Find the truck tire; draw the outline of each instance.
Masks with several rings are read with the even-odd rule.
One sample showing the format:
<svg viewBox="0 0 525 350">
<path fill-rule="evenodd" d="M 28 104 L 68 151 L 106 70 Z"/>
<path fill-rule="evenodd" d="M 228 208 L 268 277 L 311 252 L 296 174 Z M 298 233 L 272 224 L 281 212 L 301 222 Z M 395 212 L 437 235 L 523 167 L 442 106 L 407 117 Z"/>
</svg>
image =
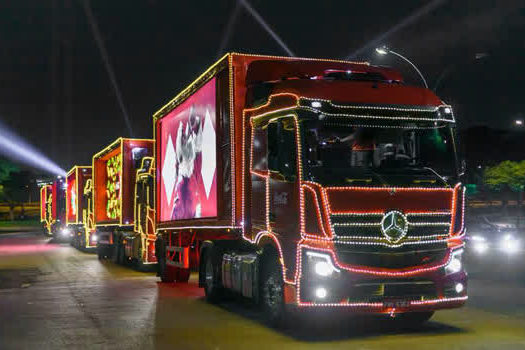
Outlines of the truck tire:
<svg viewBox="0 0 525 350">
<path fill-rule="evenodd" d="M 120 243 L 116 242 L 115 242 L 111 248 L 112 252 L 112 257 L 111 255 L 112 261 L 113 263 L 117 264 L 121 264 L 122 259 L 121 258 L 121 254 Z"/>
<path fill-rule="evenodd" d="M 203 263 L 204 283 L 205 299 L 210 303 L 217 303 L 223 298 L 224 294 L 224 289 L 222 286 L 220 276 L 220 267 L 218 263 L 221 259 L 216 255 L 220 255 L 215 247 L 212 246 L 206 250 L 204 256 L 202 257 Z"/>
<path fill-rule="evenodd" d="M 148 265 L 143 263 L 142 259 L 140 258 L 138 258 L 133 260 L 133 268 L 138 271 L 142 272 L 146 272 L 148 268 Z"/>
<path fill-rule="evenodd" d="M 411 329 L 420 327 L 432 317 L 434 313 L 432 310 L 427 312 L 410 312 L 397 315 L 394 319 L 396 323 L 396 326 L 403 328 L 407 328 Z"/>
<path fill-rule="evenodd" d="M 125 266 L 129 265 L 129 259 L 126 255 L 125 247 L 123 244 L 119 244 L 119 264 Z"/>
<path fill-rule="evenodd" d="M 176 276 L 176 272 L 174 268 L 170 266 L 167 265 L 166 261 L 166 257 L 165 255 L 159 259 L 158 262 L 159 275 L 163 283 L 171 283 L 175 282 Z"/>
<path fill-rule="evenodd" d="M 99 260 L 108 259 L 112 259 L 113 255 L 113 247 L 105 244 L 97 244 L 96 251 L 97 251 L 97 255 Z"/>
<path fill-rule="evenodd" d="M 176 268 L 176 282 L 179 283 L 188 283 L 190 278 L 190 274 L 191 272 L 189 268 L 188 269 L 180 268 Z"/>
<path fill-rule="evenodd" d="M 279 263 L 277 253 L 272 251 L 263 254 L 261 261 L 260 286 L 261 293 L 260 300 L 264 315 L 267 320 L 271 325 L 279 328 L 285 326 L 288 318 L 287 312 L 284 301 L 284 284 L 281 267 Z"/>
<path fill-rule="evenodd" d="M 105 256 L 104 255 L 102 252 L 101 248 L 97 246 L 96 251 L 98 259 L 99 260 L 103 260 Z"/>
</svg>

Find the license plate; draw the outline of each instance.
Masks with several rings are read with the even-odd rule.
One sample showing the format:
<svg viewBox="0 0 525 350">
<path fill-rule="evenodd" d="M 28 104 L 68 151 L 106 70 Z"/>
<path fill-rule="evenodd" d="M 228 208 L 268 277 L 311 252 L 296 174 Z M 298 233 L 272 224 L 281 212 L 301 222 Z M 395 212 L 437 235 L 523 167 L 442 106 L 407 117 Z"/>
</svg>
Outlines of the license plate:
<svg viewBox="0 0 525 350">
<path fill-rule="evenodd" d="M 410 302 L 406 300 L 392 300 L 390 301 L 385 301 L 383 302 L 383 306 L 386 308 L 404 308 L 410 306 Z"/>
</svg>

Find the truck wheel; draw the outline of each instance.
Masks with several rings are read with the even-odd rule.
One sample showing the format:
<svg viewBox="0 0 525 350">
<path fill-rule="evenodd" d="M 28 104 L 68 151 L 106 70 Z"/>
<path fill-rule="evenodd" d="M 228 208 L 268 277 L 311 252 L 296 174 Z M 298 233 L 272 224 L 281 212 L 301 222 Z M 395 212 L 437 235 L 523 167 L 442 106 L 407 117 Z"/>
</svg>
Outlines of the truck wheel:
<svg viewBox="0 0 525 350">
<path fill-rule="evenodd" d="M 218 267 L 216 261 L 218 259 L 214 259 L 215 250 L 213 247 L 208 249 L 204 255 L 204 272 L 204 287 L 206 300 L 211 303 L 216 303 L 220 301 L 224 293 L 224 289 L 221 287 L 220 282 Z"/>
<path fill-rule="evenodd" d="M 120 244 L 119 247 L 120 254 L 119 255 L 119 264 L 126 266 L 129 265 L 129 260 L 127 256 L 126 255 L 125 246 L 122 244 Z"/>
<path fill-rule="evenodd" d="M 276 254 L 271 253 L 263 257 L 261 268 L 261 303 L 265 316 L 271 325 L 278 327 L 284 326 L 286 322 L 287 316 L 284 300 L 284 284 L 282 276 L 281 266 L 279 264 Z"/>
<path fill-rule="evenodd" d="M 191 271 L 190 271 L 189 267 L 188 269 L 180 268 L 176 268 L 177 272 L 176 281 L 178 283 L 188 283 L 190 276 Z"/>
<path fill-rule="evenodd" d="M 167 265 L 165 256 L 158 261 L 158 264 L 159 274 L 162 282 L 167 283 L 171 283 L 175 281 L 176 277 L 175 269 L 172 267 Z"/>
<path fill-rule="evenodd" d="M 394 319 L 396 321 L 396 325 L 403 328 L 419 328 L 432 317 L 434 313 L 432 310 L 428 312 L 410 312 L 397 315 Z"/>
<path fill-rule="evenodd" d="M 141 259 L 142 258 L 138 258 L 133 260 L 133 268 L 138 271 L 143 272 L 145 272 L 147 269 L 148 265 L 143 263 Z"/>
<path fill-rule="evenodd" d="M 112 262 L 116 264 L 120 264 L 121 262 L 121 253 L 120 244 L 115 242 L 111 248 L 112 252 Z"/>
<path fill-rule="evenodd" d="M 77 242 L 76 240 L 77 248 L 78 249 L 83 252 L 86 252 L 86 247 L 87 249 L 86 243 L 86 239 L 85 232 L 84 232 L 79 236 L 77 236 Z"/>
<path fill-rule="evenodd" d="M 153 264 L 144 263 L 141 257 L 140 257 L 136 259 L 133 259 L 131 263 L 130 263 L 135 270 L 142 272 L 149 272 L 154 271 L 153 269 L 158 272 L 158 267 Z M 159 276 L 159 274 L 156 275 Z"/>
</svg>

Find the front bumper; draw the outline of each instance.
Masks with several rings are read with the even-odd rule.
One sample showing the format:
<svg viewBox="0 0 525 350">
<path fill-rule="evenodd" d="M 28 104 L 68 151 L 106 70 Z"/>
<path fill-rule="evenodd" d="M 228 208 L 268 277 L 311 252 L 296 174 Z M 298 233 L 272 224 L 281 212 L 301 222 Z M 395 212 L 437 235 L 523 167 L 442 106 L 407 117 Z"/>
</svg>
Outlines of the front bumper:
<svg viewBox="0 0 525 350">
<path fill-rule="evenodd" d="M 395 273 L 389 274 L 356 272 L 341 268 L 334 262 L 337 271 L 329 276 L 321 277 L 312 272 L 312 267 L 308 266 L 308 262 L 304 257 L 301 261 L 301 271 L 295 285 L 287 285 L 294 291 L 296 304 L 300 307 L 346 307 L 358 312 L 384 313 L 399 312 L 426 311 L 460 307 L 467 301 L 467 273 L 463 270 L 447 274 L 444 266 L 437 265 L 433 268 L 425 269 L 418 269 L 418 273 Z"/>
</svg>

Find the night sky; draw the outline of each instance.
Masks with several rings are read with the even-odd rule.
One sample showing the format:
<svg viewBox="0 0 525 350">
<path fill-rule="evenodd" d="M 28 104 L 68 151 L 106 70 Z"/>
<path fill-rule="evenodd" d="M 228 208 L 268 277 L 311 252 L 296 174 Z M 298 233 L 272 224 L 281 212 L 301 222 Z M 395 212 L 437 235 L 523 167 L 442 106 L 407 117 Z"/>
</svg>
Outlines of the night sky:
<svg viewBox="0 0 525 350">
<path fill-rule="evenodd" d="M 356 58 L 399 69 L 410 84 L 420 84 L 418 76 L 407 64 L 392 55 L 378 57 L 369 43 L 395 27 L 401 28 L 380 41 L 411 59 L 421 70 L 432 87 L 442 74 L 438 95 L 455 108 L 461 128 L 484 124 L 497 128 L 511 128 L 514 119 L 525 117 L 525 1 L 461 0 L 437 1 L 393 0 L 375 1 L 291 1 L 249 0 L 250 4 L 258 11 L 296 55 L 308 57 L 343 58 L 359 54 Z M 90 165 L 92 155 L 120 136 L 130 136 L 85 14 L 81 0 L 1 0 L 0 5 L 0 119 L 66 169 L 75 164 Z M 130 117 L 135 137 L 152 137 L 152 114 L 192 80 L 218 57 L 222 39 L 237 1 L 92 0 L 91 4 Z M 246 11 L 240 8 L 224 51 L 287 55 Z M 432 8 L 404 27 L 405 19 L 430 3 Z"/>
</svg>

